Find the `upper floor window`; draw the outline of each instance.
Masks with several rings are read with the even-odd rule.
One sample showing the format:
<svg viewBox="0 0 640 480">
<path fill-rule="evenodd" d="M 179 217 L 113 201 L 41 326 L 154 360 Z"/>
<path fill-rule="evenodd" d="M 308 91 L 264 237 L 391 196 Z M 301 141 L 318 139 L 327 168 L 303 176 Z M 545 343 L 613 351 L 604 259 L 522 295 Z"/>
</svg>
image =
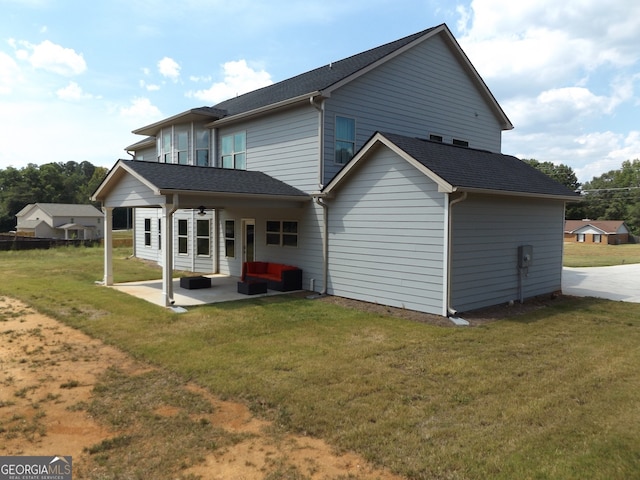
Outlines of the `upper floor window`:
<svg viewBox="0 0 640 480">
<path fill-rule="evenodd" d="M 163 132 L 162 137 L 162 162 L 167 163 L 172 163 L 171 150 L 171 130 Z"/>
<path fill-rule="evenodd" d="M 199 166 L 209 166 L 209 142 L 210 144 L 209 129 L 197 129 L 195 133 L 196 140 L 195 142 L 196 146 L 195 155 L 195 164 Z"/>
<path fill-rule="evenodd" d="M 345 164 L 355 155 L 355 119 L 337 116 L 336 118 L 335 133 L 335 163 L 340 164 Z"/>
<path fill-rule="evenodd" d="M 222 136 L 221 141 L 221 164 L 223 168 L 234 169 L 238 169 L 242 170 L 246 169 L 246 132 L 241 132 L 233 134 Z"/>
<path fill-rule="evenodd" d="M 177 163 L 182 164 L 188 164 L 188 140 L 189 136 L 187 130 L 181 130 L 175 132 L 175 143 L 176 147 Z"/>
<path fill-rule="evenodd" d="M 185 165 L 190 165 L 209 166 L 210 162 L 209 158 L 210 138 L 209 130 L 201 126 L 190 124 L 177 125 L 164 128 L 158 133 L 156 145 L 157 153 L 157 161 L 163 163 L 175 163 Z"/>
</svg>

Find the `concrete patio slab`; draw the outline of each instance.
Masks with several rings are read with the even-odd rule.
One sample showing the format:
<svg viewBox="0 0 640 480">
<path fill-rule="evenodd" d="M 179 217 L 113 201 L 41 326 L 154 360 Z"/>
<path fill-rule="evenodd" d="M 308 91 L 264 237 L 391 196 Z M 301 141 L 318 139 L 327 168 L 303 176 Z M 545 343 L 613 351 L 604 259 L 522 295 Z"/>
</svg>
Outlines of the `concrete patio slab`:
<svg viewBox="0 0 640 480">
<path fill-rule="evenodd" d="M 285 294 L 290 292 L 283 292 L 268 290 L 266 294 L 246 295 L 237 292 L 237 283 L 240 279 L 236 277 L 232 277 L 225 275 L 204 275 L 211 278 L 211 288 L 192 289 L 180 288 L 180 278 L 173 279 L 174 307 L 184 307 L 202 305 L 237 300 L 244 300 L 252 298 Z M 162 279 L 147 281 L 133 282 L 114 284 L 112 288 L 137 297 L 160 306 L 165 306 L 162 294 Z"/>
</svg>

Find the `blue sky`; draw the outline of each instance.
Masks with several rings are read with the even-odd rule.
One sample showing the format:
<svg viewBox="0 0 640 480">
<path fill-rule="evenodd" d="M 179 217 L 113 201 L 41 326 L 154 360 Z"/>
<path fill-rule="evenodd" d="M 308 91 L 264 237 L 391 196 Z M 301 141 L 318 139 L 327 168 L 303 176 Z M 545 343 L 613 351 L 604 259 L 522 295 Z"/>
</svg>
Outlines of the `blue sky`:
<svg viewBox="0 0 640 480">
<path fill-rule="evenodd" d="M 570 165 L 583 183 L 640 155 L 640 2 L 625 0 L 462 0 L 186 0 L 178 3 L 161 0 L 0 0 L 0 168 L 69 161 L 84 161 L 110 168 L 118 158 L 128 158 L 123 148 L 141 139 L 130 131 L 194 107 L 208 105 L 442 23 L 448 25 L 516 128 L 503 134 L 503 153 Z"/>
</svg>

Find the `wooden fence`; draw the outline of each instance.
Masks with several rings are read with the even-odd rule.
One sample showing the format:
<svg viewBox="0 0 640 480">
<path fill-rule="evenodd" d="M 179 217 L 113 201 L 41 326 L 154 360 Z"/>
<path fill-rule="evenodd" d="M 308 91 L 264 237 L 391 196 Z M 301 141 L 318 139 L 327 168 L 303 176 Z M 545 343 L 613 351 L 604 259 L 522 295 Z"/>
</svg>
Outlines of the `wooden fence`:
<svg viewBox="0 0 640 480">
<path fill-rule="evenodd" d="M 0 251 L 17 250 L 48 249 L 63 246 L 97 246 L 102 244 L 102 240 L 76 240 L 78 239 L 70 240 L 29 237 L 1 234 L 0 235 Z"/>
</svg>

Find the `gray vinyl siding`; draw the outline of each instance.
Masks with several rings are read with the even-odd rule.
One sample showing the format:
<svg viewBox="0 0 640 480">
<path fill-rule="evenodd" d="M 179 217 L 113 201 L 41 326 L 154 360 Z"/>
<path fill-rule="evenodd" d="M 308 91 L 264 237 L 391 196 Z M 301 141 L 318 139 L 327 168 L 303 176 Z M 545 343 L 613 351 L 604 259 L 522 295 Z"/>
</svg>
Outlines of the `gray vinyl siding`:
<svg viewBox="0 0 640 480">
<path fill-rule="evenodd" d="M 162 252 L 158 240 L 158 220 L 161 216 L 161 210 L 158 208 L 136 208 L 134 216 L 135 247 L 136 257 L 160 263 L 162 259 Z M 151 245 L 147 246 L 144 244 L 145 228 L 145 219 L 150 219 L 151 223 Z"/>
<path fill-rule="evenodd" d="M 130 175 L 125 175 L 110 194 L 104 203 L 104 207 L 130 207 L 153 206 L 158 206 L 160 201 L 164 201 L 163 197 L 156 196 L 153 191 L 134 177 Z"/>
<path fill-rule="evenodd" d="M 442 135 L 444 143 L 451 143 L 453 138 L 469 141 L 469 147 L 497 152 L 501 149 L 501 126 L 476 88 L 441 38 L 434 37 L 335 91 L 325 104 L 325 155 L 324 178 L 326 184 L 342 166 L 334 164 L 334 124 L 336 115 L 356 118 L 356 150 L 360 149 L 373 133 L 381 131 L 425 138 L 432 134 Z"/>
<path fill-rule="evenodd" d="M 452 207 L 453 224 L 452 239 L 453 244 L 452 293 L 452 307 L 462 312 L 498 304 L 519 300 L 517 252 L 520 245 L 533 245 L 533 262 L 522 282 L 522 296 L 527 298 L 559 291 L 561 287 L 564 211 L 564 203 L 557 201 L 470 195 L 468 199 Z"/>
<path fill-rule="evenodd" d="M 289 110 L 232 126 L 219 129 L 218 138 L 239 131 L 246 131 L 247 153 L 246 161 L 248 170 L 263 172 L 290 185 L 307 192 L 318 190 L 319 176 L 319 142 L 318 138 L 319 124 L 319 112 L 310 105 Z M 218 151 L 218 163 L 220 158 L 220 152 Z"/>
<path fill-rule="evenodd" d="M 329 201 L 329 271 L 328 294 L 437 314 L 443 314 L 444 244 L 444 194 L 438 193 L 436 185 L 416 169 L 387 149 L 379 149 L 359 167 L 358 174 L 337 190 L 335 199 Z"/>
<path fill-rule="evenodd" d="M 135 151 L 135 160 L 143 161 L 156 162 L 158 161 L 157 156 L 157 150 L 155 146 Z"/>
</svg>

